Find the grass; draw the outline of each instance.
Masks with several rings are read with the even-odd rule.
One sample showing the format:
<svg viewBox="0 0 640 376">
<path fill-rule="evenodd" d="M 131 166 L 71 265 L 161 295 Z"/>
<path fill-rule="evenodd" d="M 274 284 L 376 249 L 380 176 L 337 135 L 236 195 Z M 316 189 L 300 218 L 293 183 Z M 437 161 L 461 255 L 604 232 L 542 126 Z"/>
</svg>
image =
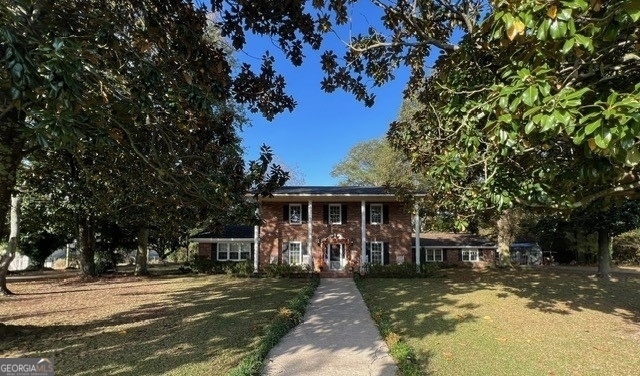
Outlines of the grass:
<svg viewBox="0 0 640 376">
<path fill-rule="evenodd" d="M 628 275 L 620 280 L 599 281 L 585 273 L 548 269 L 536 270 L 489 270 L 481 271 L 453 269 L 444 271 L 440 277 L 427 279 L 363 279 L 359 284 L 366 301 L 377 322 L 388 328 L 381 331 L 388 341 L 401 344 L 398 351 L 410 357 L 405 368 L 401 367 L 405 375 L 636 375 L 640 367 L 640 280 Z"/>
<path fill-rule="evenodd" d="M 300 293 L 309 290 L 310 282 L 304 279 L 239 279 L 222 276 L 169 276 L 150 278 L 124 277 L 118 276 L 89 283 L 79 282 L 75 277 L 65 280 L 43 280 L 27 282 L 10 282 L 9 288 L 18 295 L 0 299 L 0 358 L 13 357 L 54 357 L 56 375 L 93 375 L 97 374 L 124 375 L 225 375 L 252 354 L 254 348 L 262 346 L 280 312 L 299 299 Z M 262 360 L 254 358 L 253 366 L 258 362 Z"/>
</svg>

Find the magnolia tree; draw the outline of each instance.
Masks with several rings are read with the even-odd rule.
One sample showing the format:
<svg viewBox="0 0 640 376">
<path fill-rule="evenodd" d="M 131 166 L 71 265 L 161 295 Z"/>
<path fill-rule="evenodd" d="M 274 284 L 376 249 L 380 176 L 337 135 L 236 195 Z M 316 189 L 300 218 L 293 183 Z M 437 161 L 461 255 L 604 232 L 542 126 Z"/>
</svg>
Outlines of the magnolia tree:
<svg viewBox="0 0 640 376">
<path fill-rule="evenodd" d="M 137 201 L 124 204 L 148 209 L 160 201 L 166 204 L 162 209 L 189 207 L 198 212 L 207 204 L 211 211 L 223 213 L 228 209 L 248 206 L 245 193 L 267 194 L 285 182 L 286 174 L 271 163 L 271 151 L 266 147 L 256 161 L 244 163 L 238 135 L 237 105 L 241 105 L 270 119 L 280 112 L 293 107 L 293 99 L 283 94 L 284 81 L 273 71 L 269 58 L 257 69 L 245 66 L 233 72 L 228 57 L 229 50 L 217 38 L 207 9 L 180 0 L 52 1 L 18 0 L 0 3 L 0 213 L 0 235 L 6 240 L 9 234 L 7 223 L 11 196 L 16 191 L 20 168 L 28 169 L 39 158 L 67 156 L 72 170 L 67 171 L 69 192 L 78 193 L 69 204 L 77 219 L 77 238 L 82 249 L 83 273 L 94 274 L 92 251 L 95 220 L 118 209 L 118 196 L 125 197 L 130 193 Z M 135 224 L 143 230 L 158 216 L 156 211 L 142 211 L 143 218 Z M 0 291 L 9 294 L 4 283 L 11 247 L 0 267 Z M 244 208 L 244 213 L 254 213 L 250 208 Z M 126 189 L 132 186 L 139 187 L 136 191 Z"/>
</svg>

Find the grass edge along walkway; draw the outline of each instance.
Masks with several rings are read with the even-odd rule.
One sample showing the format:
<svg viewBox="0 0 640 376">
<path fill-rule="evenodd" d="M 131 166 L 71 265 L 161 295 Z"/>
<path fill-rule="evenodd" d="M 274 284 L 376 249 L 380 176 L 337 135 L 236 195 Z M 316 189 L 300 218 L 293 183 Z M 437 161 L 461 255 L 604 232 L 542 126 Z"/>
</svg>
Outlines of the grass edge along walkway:
<svg viewBox="0 0 640 376">
<path fill-rule="evenodd" d="M 354 280 L 359 291 L 362 296 L 365 303 L 369 309 L 371 317 L 376 325 L 383 339 L 389 348 L 390 354 L 396 363 L 398 367 L 400 374 L 406 376 L 423 376 L 425 374 L 418 364 L 414 362 L 415 356 L 414 352 L 410 347 L 401 337 L 398 333 L 394 332 L 392 322 L 390 318 L 381 307 L 375 305 L 374 299 L 368 294 L 363 291 L 362 284 L 362 277 L 358 274 L 354 274 Z"/>
<path fill-rule="evenodd" d="M 238 365 L 227 374 L 230 376 L 247 376 L 258 375 L 262 368 L 263 363 L 269 352 L 291 329 L 301 323 L 309 303 L 317 288 L 320 282 L 320 278 L 314 275 L 310 277 L 308 285 L 302 289 L 296 297 L 287 302 L 286 306 L 280 308 L 277 315 L 271 324 L 266 328 L 264 337 L 253 351 L 249 355 L 242 359 Z"/>
</svg>

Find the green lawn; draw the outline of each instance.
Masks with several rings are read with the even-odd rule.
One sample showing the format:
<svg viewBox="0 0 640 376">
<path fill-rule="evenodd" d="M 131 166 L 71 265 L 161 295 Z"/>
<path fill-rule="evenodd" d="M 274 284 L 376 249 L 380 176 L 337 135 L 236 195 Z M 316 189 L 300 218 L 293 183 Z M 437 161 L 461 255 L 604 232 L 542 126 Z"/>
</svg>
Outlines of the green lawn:
<svg viewBox="0 0 640 376">
<path fill-rule="evenodd" d="M 255 348 L 265 333 L 264 328 L 272 322 L 286 302 L 296 296 L 310 282 L 302 279 L 237 279 L 224 276 L 167 276 L 152 278 L 119 277 L 92 283 L 82 283 L 75 280 L 56 280 L 10 283 L 9 288 L 19 295 L 7 298 L 0 297 L 0 357 L 54 357 L 56 375 L 224 375 Z"/>
<path fill-rule="evenodd" d="M 453 269 L 443 271 L 441 276 L 427 279 L 363 279 L 362 290 L 372 312 L 381 311 L 393 328 L 414 352 L 423 374 L 443 375 L 638 375 L 640 371 L 640 281 L 632 277 L 611 281 L 598 281 L 584 273 L 548 270 L 526 271 L 491 270 L 481 271 Z"/>
</svg>

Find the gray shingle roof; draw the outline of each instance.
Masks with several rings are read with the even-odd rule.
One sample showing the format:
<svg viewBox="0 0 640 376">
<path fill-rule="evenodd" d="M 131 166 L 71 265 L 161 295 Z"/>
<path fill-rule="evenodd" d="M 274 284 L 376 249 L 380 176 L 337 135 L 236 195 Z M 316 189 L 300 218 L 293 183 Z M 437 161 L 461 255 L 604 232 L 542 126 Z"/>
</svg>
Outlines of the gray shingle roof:
<svg viewBox="0 0 640 376">
<path fill-rule="evenodd" d="M 192 238 L 206 239 L 210 238 L 219 239 L 248 239 L 254 237 L 254 227 L 246 225 L 228 225 L 217 231 L 205 231 L 197 234 L 191 237 Z"/>
<path fill-rule="evenodd" d="M 434 247 L 441 246 L 445 247 L 464 246 L 474 246 L 481 247 L 483 246 L 491 248 L 495 248 L 495 243 L 486 238 L 478 235 L 468 234 L 443 233 L 439 232 L 429 232 L 420 234 L 420 240 L 421 246 Z M 415 237 L 412 237 L 412 246 L 415 246 Z"/>
<path fill-rule="evenodd" d="M 273 196 L 284 195 L 368 195 L 393 195 L 393 192 L 388 191 L 385 187 L 372 187 L 350 186 L 285 186 L 275 191 Z"/>
</svg>

